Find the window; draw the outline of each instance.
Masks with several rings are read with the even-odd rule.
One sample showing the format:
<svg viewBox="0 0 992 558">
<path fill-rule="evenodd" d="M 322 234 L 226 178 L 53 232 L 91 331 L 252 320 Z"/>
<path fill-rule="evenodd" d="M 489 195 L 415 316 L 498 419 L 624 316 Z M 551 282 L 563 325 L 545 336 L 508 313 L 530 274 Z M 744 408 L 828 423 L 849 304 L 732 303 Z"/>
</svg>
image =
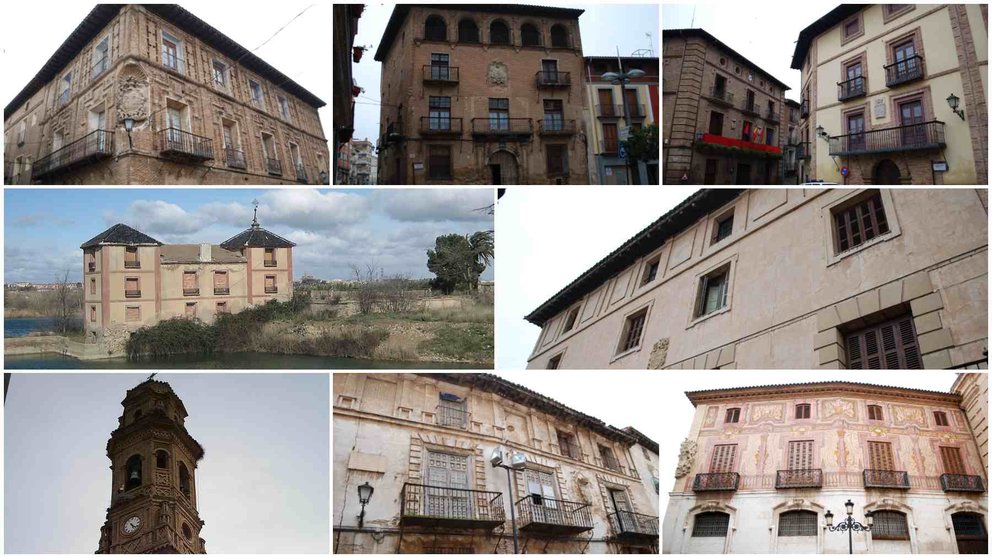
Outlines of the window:
<svg viewBox="0 0 992 558">
<path fill-rule="evenodd" d="M 92 55 L 91 66 L 91 79 L 95 79 L 108 69 L 109 65 L 109 36 L 102 39 L 94 48 Z"/>
<path fill-rule="evenodd" d="M 598 450 L 604 466 L 605 468 L 613 470 L 620 470 L 620 465 L 611 448 L 602 444 L 598 444 Z"/>
<path fill-rule="evenodd" d="M 869 459 L 869 468 L 873 470 L 891 471 L 895 470 L 892 451 L 891 447 L 891 443 L 886 442 L 868 441 Z"/>
<path fill-rule="evenodd" d="M 941 446 L 940 449 L 941 458 L 944 469 L 944 473 L 962 475 L 966 473 L 961 456 L 960 449 L 956 447 L 951 447 Z"/>
<path fill-rule="evenodd" d="M 868 413 L 868 420 L 883 420 L 883 416 L 882 407 L 879 405 L 867 405 Z"/>
<path fill-rule="evenodd" d="M 142 486 L 142 476 L 141 457 L 138 455 L 133 455 L 126 461 L 125 468 L 125 474 L 124 487 L 126 491 Z"/>
<path fill-rule="evenodd" d="M 96 306 L 91 306 L 90 309 L 90 322 L 96 322 L 97 310 Z"/>
<path fill-rule="evenodd" d="M 768 127 L 765 132 L 766 144 L 769 145 L 775 145 L 775 132 L 774 128 Z"/>
<path fill-rule="evenodd" d="M 155 452 L 156 458 L 156 468 L 167 468 L 168 466 L 169 456 L 167 450 L 160 449 Z"/>
<path fill-rule="evenodd" d="M 912 314 L 900 318 L 851 333 L 846 335 L 846 349 L 849 369 L 921 369 L 922 365 Z"/>
<path fill-rule="evenodd" d="M 273 135 L 262 132 L 262 142 L 263 156 L 266 160 L 267 165 L 270 166 L 279 161 Z"/>
<path fill-rule="evenodd" d="M 541 46 L 541 38 L 540 33 L 535 25 L 528 23 L 526 23 L 521 26 L 521 38 L 522 46 Z"/>
<path fill-rule="evenodd" d="M 478 27 L 475 22 L 469 19 L 462 19 L 458 25 L 458 42 L 471 43 L 479 43 L 479 32 Z"/>
<path fill-rule="evenodd" d="M 444 20 L 440 16 L 432 15 L 425 20 L 425 39 L 428 40 L 442 41 L 446 40 L 446 25 Z"/>
<path fill-rule="evenodd" d="M 715 244 L 728 237 L 731 236 L 733 229 L 733 210 L 731 212 L 717 219 L 715 223 L 711 244 Z"/>
<path fill-rule="evenodd" d="M 279 292 L 276 284 L 276 275 L 266 275 L 264 278 L 264 292 L 267 294 L 273 294 Z"/>
<path fill-rule="evenodd" d="M 832 210 L 834 222 L 836 248 L 838 253 L 845 251 L 860 245 L 878 236 L 889 232 L 889 226 L 879 190 L 870 190 L 851 201 Z"/>
<path fill-rule="evenodd" d="M 696 515 L 694 521 L 691 537 L 726 537 L 729 525 L 729 514 L 718 512 L 704 512 Z"/>
<path fill-rule="evenodd" d="M 567 157 L 567 145 L 563 144 L 551 144 L 546 146 L 546 169 L 548 176 L 568 176 Z"/>
<path fill-rule="evenodd" d="M 817 532 L 817 522 L 818 518 L 817 513 L 811 511 L 799 510 L 781 513 L 779 516 L 778 531 L 778 536 L 782 537 L 793 536 L 816 536 Z"/>
<path fill-rule="evenodd" d="M 735 466 L 737 444 L 720 444 L 714 446 L 709 469 L 709 473 L 721 473 L 734 472 Z"/>
<path fill-rule="evenodd" d="M 250 79 L 248 81 L 252 104 L 257 108 L 265 111 L 264 102 L 264 93 L 260 83 Z"/>
<path fill-rule="evenodd" d="M 449 66 L 449 55 L 442 53 L 432 53 L 431 55 L 430 76 L 432 80 L 451 80 L 451 74 Z"/>
<path fill-rule="evenodd" d="M 873 513 L 874 523 L 870 532 L 873 540 L 909 540 L 909 533 L 905 514 L 899 512 L 887 510 L 880 510 Z"/>
<path fill-rule="evenodd" d="M 563 100 L 543 100 L 544 116 L 544 128 L 548 131 L 562 131 L 564 128 L 564 123 Z"/>
<path fill-rule="evenodd" d="M 72 82 L 72 73 L 70 72 L 63 76 L 61 84 L 60 94 L 58 100 L 58 107 L 65 106 L 68 102 L 70 94 Z"/>
<path fill-rule="evenodd" d="M 125 313 L 125 322 L 139 322 L 141 318 L 140 315 L 140 306 L 127 306 Z"/>
<path fill-rule="evenodd" d="M 934 411 L 933 414 L 936 426 L 947 426 L 949 425 L 947 416 L 946 412 L 942 411 Z"/>
<path fill-rule="evenodd" d="M 813 468 L 813 440 L 803 440 L 799 441 L 790 441 L 788 448 L 788 469 L 792 471 L 803 471 Z"/>
<path fill-rule="evenodd" d="M 23 145 L 25 141 L 26 131 L 26 121 L 22 119 L 19 123 L 17 127 L 16 138 L 16 142 L 18 146 Z"/>
<path fill-rule="evenodd" d="M 548 362 L 546 369 L 552 370 L 560 368 L 562 358 L 563 354 L 558 354 L 551 358 Z"/>
<path fill-rule="evenodd" d="M 228 273 L 225 271 L 215 271 L 213 277 L 213 289 L 215 295 L 226 295 L 230 294 L 228 278 Z"/>
<path fill-rule="evenodd" d="M 281 115 L 284 120 L 289 121 L 290 119 L 290 114 L 288 101 L 285 97 L 281 95 L 277 95 L 277 102 L 279 106 Z"/>
<path fill-rule="evenodd" d="M 575 459 L 580 459 L 581 455 L 574 434 L 566 432 L 558 431 L 557 435 L 560 452 L 561 455 Z"/>
<path fill-rule="evenodd" d="M 188 524 L 184 522 L 181 529 L 184 538 L 188 541 L 192 541 L 192 532 Z"/>
<path fill-rule="evenodd" d="M 196 302 L 187 302 L 185 305 L 185 314 L 184 314 L 186 318 L 196 318 Z"/>
<path fill-rule="evenodd" d="M 179 470 L 179 480 L 180 490 L 186 497 L 190 497 L 191 488 L 189 471 L 184 463 L 180 463 Z"/>
<path fill-rule="evenodd" d="M 167 68 L 180 73 L 184 73 L 182 54 L 182 44 L 181 40 L 166 32 L 162 32 L 162 64 Z"/>
<path fill-rule="evenodd" d="M 566 317 L 563 332 L 567 332 L 573 329 L 578 317 L 578 315 L 580 308 L 578 305 L 570 309 Z"/>
<path fill-rule="evenodd" d="M 720 268 L 700 278 L 700 289 L 697 301 L 697 305 L 695 317 L 699 317 L 706 316 L 727 306 L 727 297 L 729 277 L 729 265 Z"/>
<path fill-rule="evenodd" d="M 467 403 L 465 399 L 454 394 L 448 393 L 440 393 L 437 409 L 437 423 L 442 426 L 453 426 L 463 428 L 467 426 L 468 420 Z"/>
<path fill-rule="evenodd" d="M 741 133 L 741 139 L 744 141 L 751 141 L 753 130 L 753 123 L 750 121 L 744 120 L 742 124 Z"/>
<path fill-rule="evenodd" d="M 451 156 L 451 150 L 450 146 L 442 145 L 432 145 L 428 147 L 428 177 L 434 179 L 452 179 Z"/>
<path fill-rule="evenodd" d="M 277 263 L 275 255 L 275 248 L 264 248 L 264 267 L 276 267 Z"/>
<path fill-rule="evenodd" d="M 893 19 L 913 9 L 916 6 L 913 4 L 882 4 L 883 12 L 883 23 L 887 23 Z"/>
<path fill-rule="evenodd" d="M 495 20 L 490 25 L 490 42 L 493 44 L 509 45 L 511 41 L 510 36 L 509 27 L 502 20 Z"/>
<path fill-rule="evenodd" d="M 617 353 L 619 354 L 634 350 L 640 347 L 642 333 L 646 322 L 647 307 L 627 317 L 625 323 Z"/>
<path fill-rule="evenodd" d="M 569 46 L 568 30 L 562 24 L 555 24 L 550 28 L 551 46 L 553 47 L 568 48 Z"/>
<path fill-rule="evenodd" d="M 706 159 L 705 166 L 704 181 L 704 185 L 715 185 L 718 169 L 718 159 Z"/>
<path fill-rule="evenodd" d="M 125 278 L 125 298 L 137 298 L 141 296 L 139 278 L 133 277 Z"/>
<path fill-rule="evenodd" d="M 746 97 L 745 110 L 756 112 L 758 108 L 755 103 L 755 92 L 751 90 L 746 90 Z"/>
<path fill-rule="evenodd" d="M 223 89 L 227 89 L 227 80 L 228 66 L 221 61 L 217 60 L 213 60 L 212 67 L 213 77 L 213 81 L 216 86 Z"/>
<path fill-rule="evenodd" d="M 810 419 L 811 404 L 797 404 L 795 407 L 795 419 Z"/>
<path fill-rule="evenodd" d="M 527 469 L 524 474 L 527 491 L 531 498 L 529 504 L 533 506 L 539 506 L 554 509 L 558 507 L 556 486 L 557 482 L 554 474 L 549 472 L 532 469 Z M 545 513 L 544 511 L 531 509 L 531 513 Z"/>
<path fill-rule="evenodd" d="M 725 423 L 738 423 L 741 409 L 739 408 L 727 408 L 725 415 Z"/>
<path fill-rule="evenodd" d="M 842 43 L 861 35 L 863 31 L 862 26 L 861 17 L 860 13 L 844 22 L 842 25 Z"/>
<path fill-rule="evenodd" d="M 488 102 L 489 106 L 489 122 L 490 130 L 500 130 L 505 131 L 509 130 L 509 98 L 489 98 Z"/>
<path fill-rule="evenodd" d="M 428 122 L 430 130 L 451 130 L 451 115 L 450 111 L 451 103 L 451 98 L 446 96 L 429 96 L 429 117 Z M 432 72 L 436 69 L 443 69 L 432 66 Z M 446 72 L 448 68 L 445 65 L 443 68 Z"/>
<path fill-rule="evenodd" d="M 710 113 L 708 133 L 714 135 L 722 136 L 723 134 L 724 114 L 714 111 Z"/>
<path fill-rule="evenodd" d="M 96 294 L 96 279 L 91 277 L 90 281 L 90 285 L 89 294 L 94 295 Z"/>
<path fill-rule="evenodd" d="M 646 263 L 641 282 L 641 286 L 645 285 L 655 280 L 660 266 L 660 256 L 656 256 Z"/>
<path fill-rule="evenodd" d="M 137 247 L 125 247 L 124 268 L 140 268 L 139 254 Z"/>
<path fill-rule="evenodd" d="M 199 295 L 198 282 L 196 271 L 184 271 L 182 280 L 183 296 L 195 296 Z"/>
</svg>

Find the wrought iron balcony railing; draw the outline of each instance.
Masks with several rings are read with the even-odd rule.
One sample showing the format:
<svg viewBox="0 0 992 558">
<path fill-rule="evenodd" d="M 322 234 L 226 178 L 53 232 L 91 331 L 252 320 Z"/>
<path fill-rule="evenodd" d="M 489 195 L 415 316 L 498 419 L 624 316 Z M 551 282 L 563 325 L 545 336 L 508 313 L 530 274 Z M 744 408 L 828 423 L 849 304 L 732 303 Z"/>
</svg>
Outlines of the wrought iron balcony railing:
<svg viewBox="0 0 992 558">
<path fill-rule="evenodd" d="M 559 440 L 559 451 L 560 455 L 574 459 L 581 459 L 581 453 L 580 449 L 577 444 L 570 442 Z"/>
<path fill-rule="evenodd" d="M 838 83 L 838 100 L 843 101 L 854 98 L 865 96 L 867 91 L 866 79 L 862 76 L 857 76 L 857 77 Z"/>
<path fill-rule="evenodd" d="M 163 53 L 162 60 L 162 65 L 171 70 L 185 75 L 185 60 L 173 54 L 167 53 Z"/>
<path fill-rule="evenodd" d="M 113 155 L 113 132 L 105 130 L 96 130 L 40 159 L 33 165 L 32 172 L 33 176 L 39 178 L 60 171 L 66 170 L 108 158 Z"/>
<path fill-rule="evenodd" d="M 420 135 L 445 136 L 461 136 L 463 129 L 463 118 L 455 118 L 448 116 L 424 116 L 420 118 Z"/>
<path fill-rule="evenodd" d="M 630 119 L 642 119 L 646 118 L 645 105 L 641 104 L 627 104 L 627 114 Z"/>
<path fill-rule="evenodd" d="M 924 58 L 918 55 L 914 55 L 903 60 L 884 66 L 887 87 L 892 87 L 918 80 L 923 78 L 924 74 Z"/>
<path fill-rule="evenodd" d="M 553 88 L 570 86 L 570 72 L 552 71 L 540 71 L 536 73 L 536 81 L 537 87 L 544 87 Z"/>
<path fill-rule="evenodd" d="M 404 483 L 401 493 L 401 505 L 400 524 L 405 525 L 415 525 L 433 527 L 469 528 L 490 530 L 503 524 L 505 520 L 505 513 L 501 493 L 497 492 L 443 487 L 419 484 Z"/>
<path fill-rule="evenodd" d="M 618 154 L 619 150 L 619 140 L 605 140 L 600 142 L 600 149 L 599 153 L 602 154 L 614 155 Z"/>
<path fill-rule="evenodd" d="M 263 266 L 266 267 L 277 267 L 277 260 L 272 259 L 270 260 L 264 260 L 263 262 Z"/>
<path fill-rule="evenodd" d="M 944 492 L 985 492 L 985 487 L 981 476 L 957 474 L 943 474 L 940 478 L 940 484 Z"/>
<path fill-rule="evenodd" d="M 560 535 L 575 534 L 593 529 L 591 509 L 589 504 L 547 498 L 540 495 L 531 494 L 517 501 L 515 505 L 518 525 L 521 531 Z"/>
<path fill-rule="evenodd" d="M 797 146 L 797 159 L 802 160 L 806 160 L 811 159 L 811 146 L 810 142 L 800 142 Z"/>
<path fill-rule="evenodd" d="M 740 477 L 739 473 L 733 472 L 726 472 L 724 473 L 700 473 L 694 478 L 693 487 L 693 492 L 714 491 L 736 491 L 738 487 Z"/>
<path fill-rule="evenodd" d="M 753 99 L 749 100 L 745 99 L 745 100 L 742 104 L 741 111 L 747 114 L 758 116 L 760 115 L 760 106 Z"/>
<path fill-rule="evenodd" d="M 159 131 L 160 153 L 164 156 L 173 158 L 200 161 L 213 159 L 214 155 L 212 143 L 212 139 L 196 135 L 178 128 L 169 127 Z"/>
<path fill-rule="evenodd" d="M 805 488 L 817 488 L 822 487 L 822 469 L 799 469 L 795 470 L 778 470 L 776 476 L 776 481 L 775 485 L 776 489 Z"/>
<path fill-rule="evenodd" d="M 910 488 L 908 473 L 905 471 L 880 470 L 869 469 L 864 469 L 864 486 L 867 488 L 885 488 L 906 489 Z"/>
<path fill-rule="evenodd" d="M 125 290 L 125 298 L 140 298 L 141 296 L 141 290 Z"/>
<path fill-rule="evenodd" d="M 911 151 L 915 150 L 936 149 L 945 147 L 944 130 L 944 122 L 935 120 L 927 122 L 873 130 L 839 136 L 829 137 L 829 152 L 830 156 L 845 155 Z"/>
<path fill-rule="evenodd" d="M 577 129 L 575 120 L 563 120 L 555 118 L 550 118 L 546 116 L 544 119 L 539 121 L 539 135 L 571 135 L 575 134 Z"/>
<path fill-rule="evenodd" d="M 608 515 L 609 523 L 613 534 L 615 538 L 622 541 L 627 540 L 631 541 L 657 539 L 659 534 L 659 517 L 636 513 L 628 511 L 616 511 Z"/>
<path fill-rule="evenodd" d="M 529 118 L 472 118 L 472 132 L 474 137 L 479 138 L 526 138 L 533 135 L 533 121 Z"/>
<path fill-rule="evenodd" d="M 246 169 L 246 162 L 244 153 L 242 150 L 229 147 L 225 147 L 225 160 L 226 164 L 229 168 Z"/>
<path fill-rule="evenodd" d="M 467 410 L 452 407 L 436 406 L 435 421 L 437 425 L 442 426 L 455 427 L 464 429 L 468 427 L 469 414 Z"/>
<path fill-rule="evenodd" d="M 719 88 L 715 87 L 710 88 L 707 98 L 716 103 L 728 106 L 734 106 L 734 96 L 732 92 L 727 91 L 726 87 L 722 88 Z"/>
<path fill-rule="evenodd" d="M 266 286 L 265 288 L 264 286 L 264 293 L 267 294 L 273 294 L 278 293 L 278 289 L 279 288 L 275 287 Z"/>
<path fill-rule="evenodd" d="M 809 117 L 810 111 L 810 105 L 808 100 L 802 100 L 800 104 L 800 119 L 805 119 Z"/>
<path fill-rule="evenodd" d="M 183 290 L 183 295 L 186 296 L 199 296 L 200 292 L 200 288 L 193 288 L 189 289 L 185 288 Z"/>
<path fill-rule="evenodd" d="M 423 80 L 425 83 L 448 84 L 454 84 L 459 82 L 459 68 L 455 67 L 440 65 L 423 65 Z"/>
<path fill-rule="evenodd" d="M 619 118 L 623 116 L 623 105 L 596 105 L 596 111 L 597 117 L 606 119 Z"/>
<path fill-rule="evenodd" d="M 213 290 L 214 295 L 229 295 L 231 290 L 227 287 L 214 287 Z"/>
<path fill-rule="evenodd" d="M 281 162 L 277 159 L 265 157 L 266 167 L 268 174 L 277 175 L 283 175 L 282 169 Z"/>
<path fill-rule="evenodd" d="M 764 114 L 764 119 L 771 122 L 779 122 L 781 119 L 778 109 L 772 108 L 768 108 Z"/>
<path fill-rule="evenodd" d="M 124 268 L 127 269 L 140 269 L 141 267 L 140 261 L 124 261 Z"/>
</svg>

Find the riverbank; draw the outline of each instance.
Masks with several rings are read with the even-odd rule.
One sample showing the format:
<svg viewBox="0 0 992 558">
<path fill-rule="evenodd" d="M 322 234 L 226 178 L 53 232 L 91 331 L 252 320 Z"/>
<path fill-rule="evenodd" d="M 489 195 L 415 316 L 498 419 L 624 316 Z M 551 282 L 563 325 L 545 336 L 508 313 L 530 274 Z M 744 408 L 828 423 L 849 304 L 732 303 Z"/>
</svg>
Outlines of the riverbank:
<svg viewBox="0 0 992 558">
<path fill-rule="evenodd" d="M 376 370 L 419 369 L 473 369 L 472 365 L 454 363 L 410 362 L 398 362 L 299 355 L 287 355 L 260 353 L 228 353 L 211 355 L 207 357 L 180 355 L 167 359 L 134 362 L 123 358 L 92 360 L 81 360 L 54 353 L 43 353 L 30 355 L 5 355 L 4 368 L 8 370 L 43 369 L 57 370 L 64 369 L 139 369 L 157 370 L 166 369 L 277 369 L 314 370 L 346 370 L 353 369 Z"/>
</svg>

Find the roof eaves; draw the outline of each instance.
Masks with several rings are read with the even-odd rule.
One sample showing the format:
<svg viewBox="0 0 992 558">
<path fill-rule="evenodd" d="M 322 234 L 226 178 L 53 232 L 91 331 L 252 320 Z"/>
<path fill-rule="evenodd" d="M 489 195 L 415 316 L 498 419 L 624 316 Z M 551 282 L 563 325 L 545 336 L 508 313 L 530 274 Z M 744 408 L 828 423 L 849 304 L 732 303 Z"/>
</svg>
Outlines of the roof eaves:
<svg viewBox="0 0 992 558">
<path fill-rule="evenodd" d="M 807 393 L 841 391 L 847 391 L 865 394 L 900 393 L 950 401 L 960 400 L 960 394 L 914 388 L 910 388 L 878 384 L 843 381 L 823 381 L 799 383 L 759 385 L 691 391 L 686 391 L 685 395 L 695 407 L 699 402 L 764 395 L 792 393 L 797 392 Z"/>
<path fill-rule="evenodd" d="M 797 70 L 801 69 L 810 45 L 813 39 L 839 23 L 844 19 L 868 6 L 861 4 L 841 4 L 802 30 L 799 34 L 790 67 Z"/>
<path fill-rule="evenodd" d="M 712 42 L 718 46 L 724 49 L 729 53 L 741 59 L 767 78 L 774 82 L 785 90 L 790 90 L 790 87 L 750 60 L 708 32 L 701 28 L 685 28 L 681 29 L 663 29 L 663 39 L 667 36 L 698 36 Z"/>
</svg>

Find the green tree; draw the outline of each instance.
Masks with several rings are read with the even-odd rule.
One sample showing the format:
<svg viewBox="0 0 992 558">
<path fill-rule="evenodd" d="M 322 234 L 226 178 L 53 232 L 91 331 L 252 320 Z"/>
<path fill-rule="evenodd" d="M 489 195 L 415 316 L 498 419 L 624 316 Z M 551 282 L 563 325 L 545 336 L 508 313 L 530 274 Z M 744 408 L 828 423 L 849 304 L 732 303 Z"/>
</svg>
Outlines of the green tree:
<svg viewBox="0 0 992 558">
<path fill-rule="evenodd" d="M 437 277 L 430 282 L 432 287 L 445 293 L 450 293 L 458 289 L 476 290 L 478 284 L 479 276 L 494 259 L 494 240 L 493 231 L 479 231 L 470 235 L 449 234 L 436 237 L 435 248 L 427 251 L 428 260 L 427 265 L 428 269 Z"/>
<path fill-rule="evenodd" d="M 659 157 L 659 131 L 657 125 L 652 125 L 636 130 L 631 130 L 626 143 L 626 148 L 628 155 L 632 162 L 637 161 L 646 161 L 657 160 Z"/>
</svg>

